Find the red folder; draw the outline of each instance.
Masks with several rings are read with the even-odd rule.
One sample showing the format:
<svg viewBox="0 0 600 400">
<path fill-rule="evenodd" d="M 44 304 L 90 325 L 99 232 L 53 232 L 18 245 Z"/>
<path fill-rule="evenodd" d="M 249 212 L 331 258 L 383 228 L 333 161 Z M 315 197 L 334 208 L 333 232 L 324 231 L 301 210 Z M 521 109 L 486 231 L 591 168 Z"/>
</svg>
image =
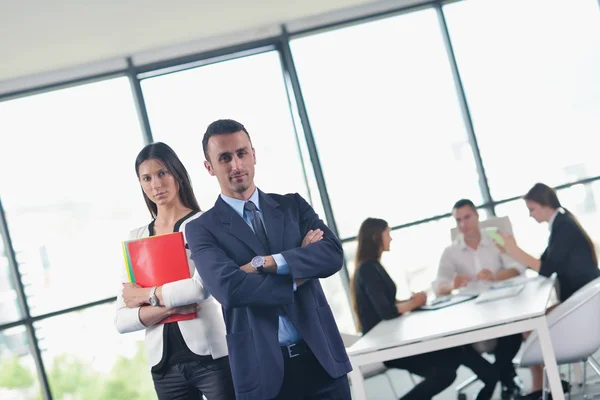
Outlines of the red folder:
<svg viewBox="0 0 600 400">
<path fill-rule="evenodd" d="M 188 260 L 183 235 L 180 231 L 175 233 L 160 235 L 122 242 L 123 253 L 129 281 L 145 288 L 162 285 L 171 282 L 191 278 Z M 175 314 L 161 321 L 160 323 L 167 323 L 197 318 L 196 312 L 189 314 Z"/>
</svg>

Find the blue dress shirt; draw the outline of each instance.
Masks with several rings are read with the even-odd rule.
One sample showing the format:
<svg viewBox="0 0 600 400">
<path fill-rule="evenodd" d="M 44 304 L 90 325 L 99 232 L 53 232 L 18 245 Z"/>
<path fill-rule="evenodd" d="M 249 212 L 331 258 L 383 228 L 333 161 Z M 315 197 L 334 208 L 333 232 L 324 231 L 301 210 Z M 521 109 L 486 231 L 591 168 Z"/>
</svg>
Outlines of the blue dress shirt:
<svg viewBox="0 0 600 400">
<path fill-rule="evenodd" d="M 287 316 L 279 314 L 279 325 L 278 338 L 281 346 L 290 345 L 298 342 L 301 338 L 301 336 Z M 254 232 L 251 219 L 253 217 L 244 212 L 245 201 L 230 197 L 221 194 L 221 198 L 239 214 Z M 290 271 L 289 266 L 282 254 L 274 254 L 272 256 L 277 266 L 277 274 L 289 275 Z M 257 212 L 266 228 L 263 215 L 260 207 L 258 190 L 255 190 L 249 200 L 255 204 Z M 294 282 L 293 289 L 296 290 L 296 285 Z"/>
</svg>

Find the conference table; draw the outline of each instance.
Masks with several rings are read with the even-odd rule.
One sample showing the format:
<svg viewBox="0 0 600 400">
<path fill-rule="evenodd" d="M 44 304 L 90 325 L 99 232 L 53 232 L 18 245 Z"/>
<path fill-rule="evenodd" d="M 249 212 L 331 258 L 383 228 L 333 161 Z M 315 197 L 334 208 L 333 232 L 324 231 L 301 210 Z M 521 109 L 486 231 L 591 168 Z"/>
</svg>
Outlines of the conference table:
<svg viewBox="0 0 600 400">
<path fill-rule="evenodd" d="M 525 281 L 523 289 L 516 295 L 487 302 L 478 302 L 471 300 L 435 310 L 415 311 L 394 319 L 381 322 L 347 349 L 354 370 L 349 374 L 354 400 L 367 400 L 363 377 L 359 367 L 365 365 L 458 346 L 530 331 L 537 331 L 552 395 L 554 400 L 564 400 L 559 371 L 551 341 L 546 316 L 546 308 L 556 301 L 554 290 L 555 278 L 538 277 Z"/>
</svg>

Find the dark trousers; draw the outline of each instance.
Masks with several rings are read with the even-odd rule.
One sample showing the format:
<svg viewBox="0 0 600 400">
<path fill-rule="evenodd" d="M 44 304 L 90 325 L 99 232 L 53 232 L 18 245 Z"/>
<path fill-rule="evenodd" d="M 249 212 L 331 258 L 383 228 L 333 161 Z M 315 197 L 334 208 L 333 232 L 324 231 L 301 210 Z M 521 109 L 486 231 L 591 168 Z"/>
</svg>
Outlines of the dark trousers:
<svg viewBox="0 0 600 400">
<path fill-rule="evenodd" d="M 228 357 L 223 357 L 207 363 L 194 361 L 180 364 L 169 365 L 163 374 L 153 374 L 154 386 L 159 400 L 201 400 L 203 395 L 209 400 L 235 400 L 235 396 L 229 364 Z"/>
<path fill-rule="evenodd" d="M 453 383 L 456 378 L 456 372 L 460 364 L 458 357 L 460 354 L 460 350 L 454 349 L 449 349 L 416 355 L 384 362 L 388 368 L 394 368 L 403 369 L 420 376 L 424 379 L 400 399 L 403 400 L 429 400 L 434 396 L 443 391 Z"/>
<path fill-rule="evenodd" d="M 278 395 L 274 400 L 351 400 L 350 389 L 347 374 L 337 378 L 332 378 L 323 368 L 309 348 L 303 343 L 297 347 L 302 347 L 301 351 L 299 351 L 291 358 L 286 346 L 281 348 L 284 355 L 284 378 L 281 390 Z"/>
<path fill-rule="evenodd" d="M 464 365 L 473 371 L 484 384 L 484 388 L 478 393 L 477 400 L 491 400 L 498 378 L 495 367 L 482 357 L 472 346 L 468 345 L 403 358 L 384 362 L 387 367 L 403 369 L 425 378 L 400 399 L 403 400 L 428 400 L 440 393 L 450 386 L 456 378 L 456 371 L 460 365 Z"/>
<path fill-rule="evenodd" d="M 473 371 L 484 384 L 484 386 L 477 395 L 476 400 L 490 400 L 492 396 L 499 378 L 499 374 L 497 368 L 482 357 L 472 345 L 467 345 L 456 348 L 460 350 L 459 359 L 460 363 Z"/>
<path fill-rule="evenodd" d="M 499 374 L 499 377 L 502 384 L 509 387 L 513 385 L 513 380 L 516 375 L 513 360 L 519 350 L 522 343 L 522 334 L 517 334 L 499 338 L 498 337 L 496 347 L 494 350 L 495 362 L 494 364 Z"/>
</svg>

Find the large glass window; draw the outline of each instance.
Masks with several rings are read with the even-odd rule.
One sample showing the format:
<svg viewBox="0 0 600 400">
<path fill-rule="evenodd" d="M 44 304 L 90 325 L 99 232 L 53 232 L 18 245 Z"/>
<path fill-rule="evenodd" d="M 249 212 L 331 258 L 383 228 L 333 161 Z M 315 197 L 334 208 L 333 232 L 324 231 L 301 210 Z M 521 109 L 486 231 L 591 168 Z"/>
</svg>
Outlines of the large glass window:
<svg viewBox="0 0 600 400">
<path fill-rule="evenodd" d="M 278 52 L 269 52 L 143 80 L 142 85 L 152 128 L 154 139 L 168 144 L 177 152 L 191 175 L 196 195 L 203 210 L 212 207 L 220 192 L 216 178 L 209 175 L 203 165 L 202 137 L 208 125 L 216 119 L 231 118 L 243 123 L 249 131 L 257 156 L 256 175 L 256 184 L 262 191 L 280 193 L 300 193 L 319 213 L 322 209 L 317 190 L 309 190 L 307 183 L 314 188 L 314 176 L 309 175 L 312 169 L 306 156 L 304 136 L 296 136 Z M 351 316 L 346 294 L 340 276 L 336 275 L 321 281 L 334 313 L 342 329 L 352 325 Z"/>
<path fill-rule="evenodd" d="M 9 267 L 8 261 L 2 241 L 0 239 L 0 325 L 16 321 L 22 318 L 23 314 L 19 304 L 15 287 L 16 281 Z"/>
<path fill-rule="evenodd" d="M 541 181 L 553 186 L 600 174 L 600 163 L 595 144 L 600 125 L 600 81 L 597 74 L 600 69 L 600 11 L 596 0 L 471 0 L 452 3 L 444 7 L 450 33 L 493 197 L 499 199 L 522 194 L 535 182 Z"/>
<path fill-rule="evenodd" d="M 0 331 L 0 399 L 8 399 L 31 400 L 40 398 L 40 389 L 34 360 L 30 353 L 28 343 L 26 329 L 23 325 L 16 327 Z"/>
<path fill-rule="evenodd" d="M 0 185 L 11 236 L 32 314 L 36 315 L 116 295 L 118 268 L 124 268 L 120 244 L 131 229 L 148 222 L 149 218 L 134 170 L 135 157 L 143 144 L 138 120 L 127 78 L 117 78 L 0 103 Z"/>
<path fill-rule="evenodd" d="M 36 334 L 39 340 L 43 359 L 52 394 L 54 399 L 143 400 L 156 398 L 146 356 L 143 340 L 144 335 L 143 331 L 119 335 L 111 322 L 114 318 L 114 304 L 108 304 L 67 314 L 41 321 L 35 324 Z"/>
<path fill-rule="evenodd" d="M 361 221 L 370 216 L 379 216 L 396 225 L 445 213 L 458 198 L 468 197 L 479 204 L 481 197 L 473 155 L 467 137 L 448 59 L 435 10 L 430 9 L 296 39 L 290 42 L 319 152 L 337 224 L 342 237 L 351 237 L 357 234 Z"/>
<path fill-rule="evenodd" d="M 264 192 L 289 193 L 297 192 L 309 199 L 303 168 L 286 92 L 278 52 L 268 52 L 261 54 L 222 62 L 180 72 L 142 80 L 142 86 L 153 133 L 154 139 L 169 144 L 180 156 L 192 178 L 196 195 L 202 208 L 207 209 L 213 206 L 220 191 L 216 178 L 209 175 L 203 165 L 202 137 L 208 125 L 215 120 L 223 118 L 235 119 L 245 125 L 249 132 L 256 151 L 256 183 Z"/>
</svg>

